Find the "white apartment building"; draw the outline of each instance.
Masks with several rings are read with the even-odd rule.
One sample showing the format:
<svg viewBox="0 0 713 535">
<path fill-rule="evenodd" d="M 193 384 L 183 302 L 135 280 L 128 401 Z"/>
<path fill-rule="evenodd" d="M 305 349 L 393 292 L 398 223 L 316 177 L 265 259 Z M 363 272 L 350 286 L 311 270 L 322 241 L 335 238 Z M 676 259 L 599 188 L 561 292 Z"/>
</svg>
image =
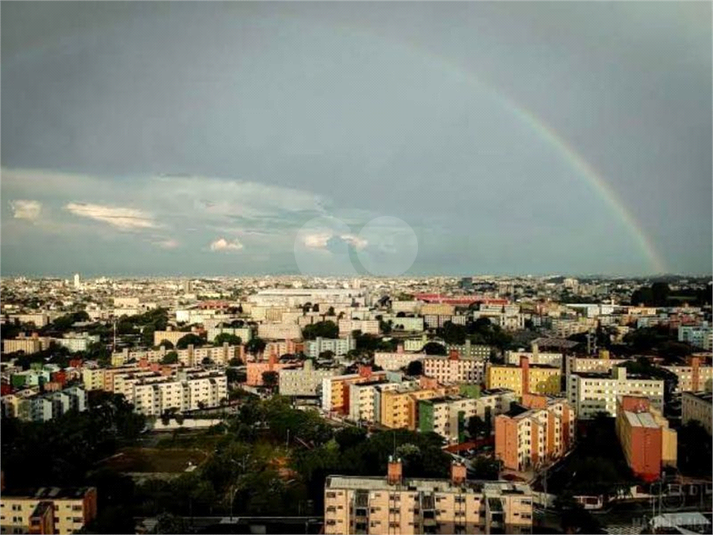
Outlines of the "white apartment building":
<svg viewBox="0 0 713 535">
<path fill-rule="evenodd" d="M 374 352 L 374 365 L 378 366 L 387 371 L 396 371 L 407 366 L 410 362 L 422 360 L 428 356 L 424 353 L 409 353 L 402 351 L 395 352 Z"/>
<path fill-rule="evenodd" d="M 591 419 L 599 412 L 604 412 L 616 417 L 617 405 L 617 396 L 644 396 L 649 398 L 652 405 L 659 411 L 663 410 L 664 381 L 633 376 L 628 376 L 625 367 L 614 367 L 611 375 L 590 373 L 572 373 L 567 378 L 567 398 L 575 410 L 578 419 Z"/>
<path fill-rule="evenodd" d="M 359 320 L 343 319 L 339 321 L 339 332 L 340 336 L 344 336 L 351 335 L 352 331 L 359 330 L 363 334 L 370 334 L 379 335 L 379 320 Z"/>
<path fill-rule="evenodd" d="M 361 305 L 368 304 L 368 294 L 366 289 L 344 289 L 340 288 L 332 289 L 299 288 L 291 289 L 282 289 L 270 289 L 262 290 L 247 299 L 256 306 L 271 306 L 280 305 L 290 307 L 302 306 L 308 303 L 312 304 L 319 303 L 336 303 L 345 304 L 349 306 L 354 303 Z"/>
<path fill-rule="evenodd" d="M 701 392 L 706 391 L 711 392 L 713 389 L 713 367 L 709 365 L 705 366 L 700 365 L 692 366 L 662 366 L 662 368 L 676 375 L 678 380 L 674 393 L 690 392 Z"/>
<path fill-rule="evenodd" d="M 248 327 L 215 327 L 207 330 L 207 340 L 210 342 L 214 341 L 217 336 L 224 333 L 240 337 L 243 344 L 244 344 L 250 341 L 252 337 L 252 330 Z"/>
<path fill-rule="evenodd" d="M 577 373 L 597 373 L 610 374 L 612 369 L 626 362 L 626 359 L 596 358 L 568 356 L 567 359 L 566 374 Z"/>
<path fill-rule="evenodd" d="M 82 352 L 87 351 L 90 345 L 100 341 L 100 335 L 90 335 L 86 333 L 68 333 L 62 338 L 54 338 L 51 340 L 59 345 L 67 348 L 71 352 Z"/>
<path fill-rule="evenodd" d="M 133 401 L 136 412 L 149 416 L 160 416 L 166 409 L 175 408 L 180 412 L 220 406 L 221 402 L 227 398 L 227 378 L 224 373 L 217 372 L 191 371 L 181 371 L 174 377 L 166 377 L 141 380 L 133 385 Z"/>
<path fill-rule="evenodd" d="M 486 361 L 474 358 L 468 358 L 430 355 L 422 359 L 424 372 L 424 375 L 435 378 L 440 383 L 444 384 L 461 383 L 476 384 L 483 383 Z"/>
<path fill-rule="evenodd" d="M 399 317 L 395 315 L 384 315 L 382 319 L 385 323 L 391 322 L 393 331 L 420 332 L 424 331 L 424 318 L 420 317 Z"/>
<path fill-rule="evenodd" d="M 258 337 L 267 340 L 289 340 L 296 339 L 298 340 L 302 338 L 302 333 L 300 327 L 295 323 L 263 323 L 258 326 Z"/>
<path fill-rule="evenodd" d="M 334 355 L 338 357 L 346 355 L 350 351 L 356 349 L 356 342 L 354 338 L 350 336 L 343 337 L 345 338 L 330 339 L 318 337 L 314 340 L 305 341 L 305 355 L 311 358 L 317 358 L 323 351 L 331 351 Z"/>
<path fill-rule="evenodd" d="M 31 336 L 26 336 L 22 332 L 16 339 L 5 339 L 2 341 L 3 349 L 3 353 L 23 352 L 28 355 L 35 353 L 48 348 L 52 339 L 48 337 L 39 337 L 36 332 Z"/>
<path fill-rule="evenodd" d="M 320 395 L 323 379 L 336 376 L 342 374 L 342 368 L 329 368 L 315 369 L 311 359 L 307 359 L 304 363 L 302 368 L 284 368 L 279 371 L 279 395 L 290 396 L 315 397 Z"/>
<path fill-rule="evenodd" d="M 522 351 L 505 351 L 505 363 L 507 364 L 520 365 L 520 357 L 527 357 L 530 364 L 539 365 L 546 365 L 561 368 L 563 361 L 563 354 L 554 352 L 544 352 L 534 351 L 530 352 Z"/>
</svg>

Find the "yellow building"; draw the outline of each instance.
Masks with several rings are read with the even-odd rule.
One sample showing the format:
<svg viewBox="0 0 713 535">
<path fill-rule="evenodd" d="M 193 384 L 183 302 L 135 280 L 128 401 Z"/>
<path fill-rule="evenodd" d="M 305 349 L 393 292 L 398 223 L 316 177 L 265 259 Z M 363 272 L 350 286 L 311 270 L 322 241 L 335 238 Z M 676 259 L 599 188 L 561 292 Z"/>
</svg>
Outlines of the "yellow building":
<svg viewBox="0 0 713 535">
<path fill-rule="evenodd" d="M 97 511 L 97 492 L 95 487 L 71 488 L 63 488 L 43 487 L 34 491 L 15 494 L 11 491 L 4 490 L 0 502 L 0 526 L 2 533 L 54 533 L 62 535 L 74 533 L 80 530 L 96 517 Z"/>
<path fill-rule="evenodd" d="M 82 378 L 84 386 L 87 391 L 98 390 L 103 390 L 105 383 L 105 369 L 101 368 L 82 368 Z"/>
<path fill-rule="evenodd" d="M 532 393 L 550 395 L 555 395 L 561 393 L 561 373 L 560 368 L 543 365 L 530 365 L 527 357 L 522 357 L 519 366 L 511 365 L 488 365 L 486 373 L 486 388 L 490 389 L 503 388 L 511 390 L 521 396 L 525 393 Z"/>
<path fill-rule="evenodd" d="M 443 397 L 450 395 L 459 395 L 459 385 L 450 386 L 440 386 L 433 388 L 408 388 L 397 390 L 385 391 L 381 393 L 380 422 L 383 426 L 396 429 L 403 428 L 415 430 L 418 425 L 418 401 Z"/>
</svg>

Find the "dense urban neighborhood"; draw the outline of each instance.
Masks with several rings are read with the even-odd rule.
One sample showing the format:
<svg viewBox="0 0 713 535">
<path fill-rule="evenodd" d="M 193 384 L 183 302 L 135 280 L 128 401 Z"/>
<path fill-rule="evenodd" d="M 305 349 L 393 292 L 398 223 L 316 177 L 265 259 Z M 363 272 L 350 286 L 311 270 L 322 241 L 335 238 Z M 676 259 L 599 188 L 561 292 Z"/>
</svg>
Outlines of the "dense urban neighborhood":
<svg viewBox="0 0 713 535">
<path fill-rule="evenodd" d="M 544 277 L 472 277 L 326 278 L 286 276 L 162 279 L 84 278 L 78 273 L 71 279 L 3 278 L 2 311 L 2 533 L 243 533 L 252 530 L 319 533 L 607 533 L 711 531 L 711 392 L 713 380 L 710 278 L 672 276 L 655 279 Z"/>
</svg>

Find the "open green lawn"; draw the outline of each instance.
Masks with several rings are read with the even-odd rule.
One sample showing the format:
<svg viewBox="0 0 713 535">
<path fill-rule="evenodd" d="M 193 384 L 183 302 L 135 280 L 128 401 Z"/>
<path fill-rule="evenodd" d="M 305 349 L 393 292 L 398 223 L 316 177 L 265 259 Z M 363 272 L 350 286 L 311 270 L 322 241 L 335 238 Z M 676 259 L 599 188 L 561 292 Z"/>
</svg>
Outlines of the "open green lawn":
<svg viewBox="0 0 713 535">
<path fill-rule="evenodd" d="M 190 462 L 194 465 L 200 465 L 209 455 L 204 451 L 193 449 L 169 449 L 137 448 L 133 447 L 120 450 L 118 454 L 109 459 L 102 461 L 101 465 L 119 472 L 148 473 L 180 473 L 185 471 Z"/>
</svg>

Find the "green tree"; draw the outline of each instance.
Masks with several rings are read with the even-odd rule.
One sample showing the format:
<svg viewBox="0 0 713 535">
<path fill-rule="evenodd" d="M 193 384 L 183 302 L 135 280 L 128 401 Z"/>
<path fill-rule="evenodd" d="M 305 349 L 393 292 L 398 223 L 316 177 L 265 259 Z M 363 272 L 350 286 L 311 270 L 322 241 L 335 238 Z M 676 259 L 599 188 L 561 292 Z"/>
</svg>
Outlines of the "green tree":
<svg viewBox="0 0 713 535">
<path fill-rule="evenodd" d="M 254 355 L 264 352 L 267 345 L 265 341 L 257 337 L 255 337 L 248 341 L 246 345 L 246 350 L 250 353 Z"/>
<path fill-rule="evenodd" d="M 311 324 L 304 327 L 302 332 L 304 340 L 313 340 L 319 337 L 334 339 L 339 337 L 339 329 L 336 323 L 330 320 L 323 321 Z"/>
<path fill-rule="evenodd" d="M 226 341 L 229 345 L 234 346 L 241 345 L 242 341 L 240 337 L 233 334 L 227 333 L 221 333 L 214 338 L 213 345 L 216 346 L 222 346 Z"/>
<path fill-rule="evenodd" d="M 159 346 L 161 346 L 167 349 L 167 350 L 174 349 L 174 344 L 168 340 L 164 339 L 160 342 Z"/>
<path fill-rule="evenodd" d="M 205 339 L 194 333 L 188 333 L 177 341 L 176 346 L 177 349 L 186 349 L 189 345 L 193 345 L 195 347 L 200 347 L 207 343 Z"/>
<path fill-rule="evenodd" d="M 423 346 L 422 351 L 429 355 L 447 355 L 446 347 L 442 344 L 435 342 L 429 342 Z"/>
<path fill-rule="evenodd" d="M 178 355 L 176 351 L 168 351 L 164 356 L 161 361 L 161 364 L 169 365 L 178 363 Z"/>
<path fill-rule="evenodd" d="M 262 378 L 264 386 L 272 390 L 276 388 L 279 382 L 279 376 L 277 372 L 273 371 L 266 371 L 262 373 Z"/>
<path fill-rule="evenodd" d="M 419 360 L 414 360 L 409 363 L 406 370 L 406 374 L 414 377 L 423 375 L 423 362 Z"/>
</svg>

